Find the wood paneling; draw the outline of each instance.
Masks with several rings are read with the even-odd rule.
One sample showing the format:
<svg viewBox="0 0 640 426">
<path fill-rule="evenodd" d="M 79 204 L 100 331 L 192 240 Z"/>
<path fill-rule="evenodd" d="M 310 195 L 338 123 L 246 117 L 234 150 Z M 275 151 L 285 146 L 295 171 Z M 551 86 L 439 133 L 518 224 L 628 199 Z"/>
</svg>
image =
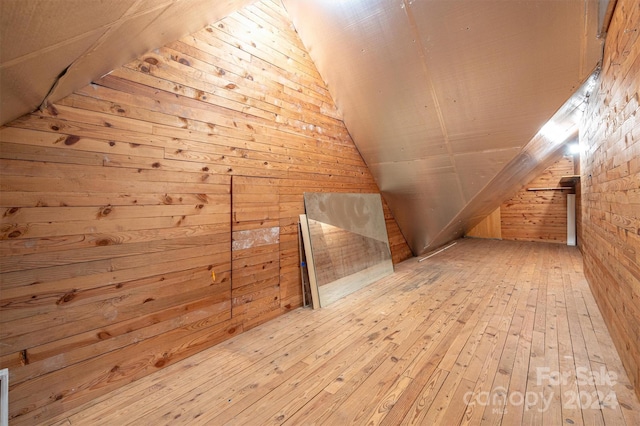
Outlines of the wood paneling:
<svg viewBox="0 0 640 426">
<path fill-rule="evenodd" d="M 470 230 L 465 236 L 470 237 L 479 238 L 502 239 L 501 222 L 501 211 L 499 206 L 497 209 Z"/>
<path fill-rule="evenodd" d="M 501 228 L 502 238 L 508 240 L 537 241 L 566 244 L 567 238 L 567 206 L 566 195 L 574 190 L 572 189 L 565 190 L 551 189 L 565 186 L 560 184 L 561 177 L 573 175 L 574 171 L 573 156 L 565 156 L 549 167 L 535 179 L 530 182 L 513 197 L 501 205 Z M 546 190 L 529 190 L 542 188 Z"/>
<path fill-rule="evenodd" d="M 304 191 L 379 192 L 376 184 L 355 147 L 326 88 L 279 2 L 264 0 L 187 37 L 149 53 L 85 87 L 43 111 L 24 116 L 0 129 L 0 253 L 1 283 L 0 304 L 0 366 L 10 368 L 11 423 L 18 425 L 43 420 L 173 363 L 255 325 L 301 305 L 297 223 Z M 254 224 L 278 230 L 278 244 L 232 250 L 232 225 L 234 243 L 258 238 Z M 412 255 L 386 205 L 385 214 L 395 262 Z M 236 186 L 232 221 L 231 178 Z M 264 178 L 268 185 L 256 186 L 252 178 Z"/>
<path fill-rule="evenodd" d="M 60 424 L 138 424 L 207 425 L 211 424 L 284 425 L 326 424 L 331 425 L 467 425 L 471 424 L 534 425 L 604 425 L 619 426 L 640 424 L 640 403 L 633 392 L 583 274 L 581 253 L 574 247 L 539 243 L 466 239 L 421 263 L 412 259 L 398 266 L 395 273 L 331 305 L 331 309 L 295 310 L 221 344 L 55 419 Z"/>
<path fill-rule="evenodd" d="M 280 248 L 279 203 L 278 184 L 276 179 L 233 176 L 232 185 L 232 317 L 241 321 L 245 331 L 282 313 L 280 298 Z"/>
<path fill-rule="evenodd" d="M 640 113 L 640 3 L 633 0 L 618 0 L 606 40 L 602 70 L 586 109 L 580 137 L 584 148 L 581 158 L 581 186 L 582 224 L 579 235 L 585 263 L 585 272 L 598 305 L 602 312 L 614 342 L 638 395 L 640 395 Z"/>
</svg>

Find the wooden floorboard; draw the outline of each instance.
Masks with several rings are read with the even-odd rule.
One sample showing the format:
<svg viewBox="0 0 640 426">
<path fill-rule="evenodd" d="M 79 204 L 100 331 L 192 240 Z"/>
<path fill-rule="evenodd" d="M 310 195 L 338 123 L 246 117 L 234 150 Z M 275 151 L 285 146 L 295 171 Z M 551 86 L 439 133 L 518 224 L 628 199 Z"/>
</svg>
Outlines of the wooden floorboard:
<svg viewBox="0 0 640 426">
<path fill-rule="evenodd" d="M 415 257 L 397 266 L 394 274 L 321 310 L 298 309 L 46 422 L 59 425 L 100 424 L 232 424 L 388 424 L 505 424 L 640 425 L 640 405 L 625 373 L 582 272 L 581 254 L 576 248 L 554 244 L 465 239 L 449 249 L 419 263 Z"/>
</svg>

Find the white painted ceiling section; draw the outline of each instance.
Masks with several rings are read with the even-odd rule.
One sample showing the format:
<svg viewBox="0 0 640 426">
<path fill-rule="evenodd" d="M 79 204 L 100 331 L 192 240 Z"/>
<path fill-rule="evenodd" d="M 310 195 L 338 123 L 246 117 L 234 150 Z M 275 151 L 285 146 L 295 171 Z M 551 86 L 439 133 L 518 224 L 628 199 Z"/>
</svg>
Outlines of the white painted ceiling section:
<svg viewBox="0 0 640 426">
<path fill-rule="evenodd" d="M 602 39 L 597 39 L 599 0 L 283 0 L 295 26 L 344 117 L 345 124 L 368 165 L 415 255 L 421 254 L 458 236 L 498 205 L 524 178 L 547 163 L 558 148 L 536 133 L 557 111 L 561 120 L 574 114 L 586 93 L 585 84 L 576 98 L 565 104 L 594 71 L 601 57 Z M 56 101 L 111 70 L 151 50 L 193 32 L 253 2 L 253 0 L 1 0 L 0 5 L 0 125 L 40 107 L 44 100 Z"/>
</svg>

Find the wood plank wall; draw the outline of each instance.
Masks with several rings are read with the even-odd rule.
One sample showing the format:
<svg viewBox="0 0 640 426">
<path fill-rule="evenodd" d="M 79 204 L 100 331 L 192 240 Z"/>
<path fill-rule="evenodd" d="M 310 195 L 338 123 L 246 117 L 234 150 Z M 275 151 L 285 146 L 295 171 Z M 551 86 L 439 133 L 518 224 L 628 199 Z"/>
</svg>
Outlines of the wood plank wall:
<svg viewBox="0 0 640 426">
<path fill-rule="evenodd" d="M 502 239 L 510 240 L 548 242 L 555 243 L 566 243 L 567 238 L 566 197 L 573 190 L 557 190 L 529 191 L 528 188 L 553 188 L 562 186 L 559 182 L 562 176 L 574 175 L 573 156 L 564 156 L 548 168 L 536 178 L 530 182 L 513 197 L 500 206 Z"/>
<path fill-rule="evenodd" d="M 502 239 L 501 222 L 501 213 L 500 206 L 464 235 L 468 237 L 490 239 Z"/>
<path fill-rule="evenodd" d="M 640 106 L 640 3 L 636 0 L 618 0 L 606 39 L 602 70 L 586 109 L 580 136 L 584 149 L 581 158 L 582 225 L 580 229 L 586 276 L 625 367 L 640 398 Z"/>
<path fill-rule="evenodd" d="M 358 153 L 325 86 L 279 1 L 264 0 L 178 41 L 158 49 L 94 82 L 43 111 L 30 114 L 0 128 L 1 222 L 0 366 L 10 368 L 12 424 L 26 424 L 47 418 L 164 367 L 301 304 L 297 225 L 305 191 L 378 192 L 377 186 Z M 236 244 L 241 244 L 243 230 L 278 227 L 278 238 L 263 246 L 255 244 L 232 250 L 232 226 Z M 395 263 L 412 255 L 385 204 L 385 216 Z M 244 266 L 257 263 L 278 265 L 269 277 L 240 273 Z M 258 192 L 250 190 L 251 177 L 267 180 Z M 238 186 L 232 207 L 231 178 Z"/>
<path fill-rule="evenodd" d="M 282 313 L 280 295 L 280 252 L 279 248 L 280 230 L 280 216 L 278 183 L 276 179 L 239 176 L 233 176 L 232 189 L 232 316 L 242 320 L 243 330 L 248 330 Z"/>
</svg>

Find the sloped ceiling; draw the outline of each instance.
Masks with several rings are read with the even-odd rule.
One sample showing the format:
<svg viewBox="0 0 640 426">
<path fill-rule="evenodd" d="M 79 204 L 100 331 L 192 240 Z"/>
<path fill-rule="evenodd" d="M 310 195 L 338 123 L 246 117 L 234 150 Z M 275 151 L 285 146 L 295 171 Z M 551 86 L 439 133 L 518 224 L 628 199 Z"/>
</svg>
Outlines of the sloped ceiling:
<svg viewBox="0 0 640 426">
<path fill-rule="evenodd" d="M 415 254 L 422 253 L 457 236 L 497 205 L 531 173 L 549 160 L 557 150 L 538 131 L 559 109 L 565 119 L 574 115 L 576 108 L 563 105 L 595 69 L 601 54 L 601 42 L 598 38 L 598 0 L 283 0 L 285 6 L 344 117 L 345 123 Z M 45 100 L 54 102 L 141 54 L 195 31 L 254 1 L 246 0 L 5 0 L 0 3 L 0 124 L 38 108 Z"/>
<path fill-rule="evenodd" d="M 46 98 L 53 102 L 88 84 L 93 80 L 153 49 L 192 33 L 256 0 L 1 0 L 0 5 L 0 125 L 38 108 Z"/>
<path fill-rule="evenodd" d="M 461 234 L 469 224 L 462 220 L 457 228 L 450 225 L 505 167 L 517 157 L 545 123 L 571 96 L 596 68 L 601 54 L 601 44 L 597 36 L 597 1 L 495 0 L 474 1 L 464 0 L 283 0 L 302 39 L 325 81 L 359 150 L 370 168 L 414 253 L 418 254 Z M 494 209 L 503 200 L 494 200 Z M 451 231 L 441 238 L 444 229 Z"/>
</svg>

